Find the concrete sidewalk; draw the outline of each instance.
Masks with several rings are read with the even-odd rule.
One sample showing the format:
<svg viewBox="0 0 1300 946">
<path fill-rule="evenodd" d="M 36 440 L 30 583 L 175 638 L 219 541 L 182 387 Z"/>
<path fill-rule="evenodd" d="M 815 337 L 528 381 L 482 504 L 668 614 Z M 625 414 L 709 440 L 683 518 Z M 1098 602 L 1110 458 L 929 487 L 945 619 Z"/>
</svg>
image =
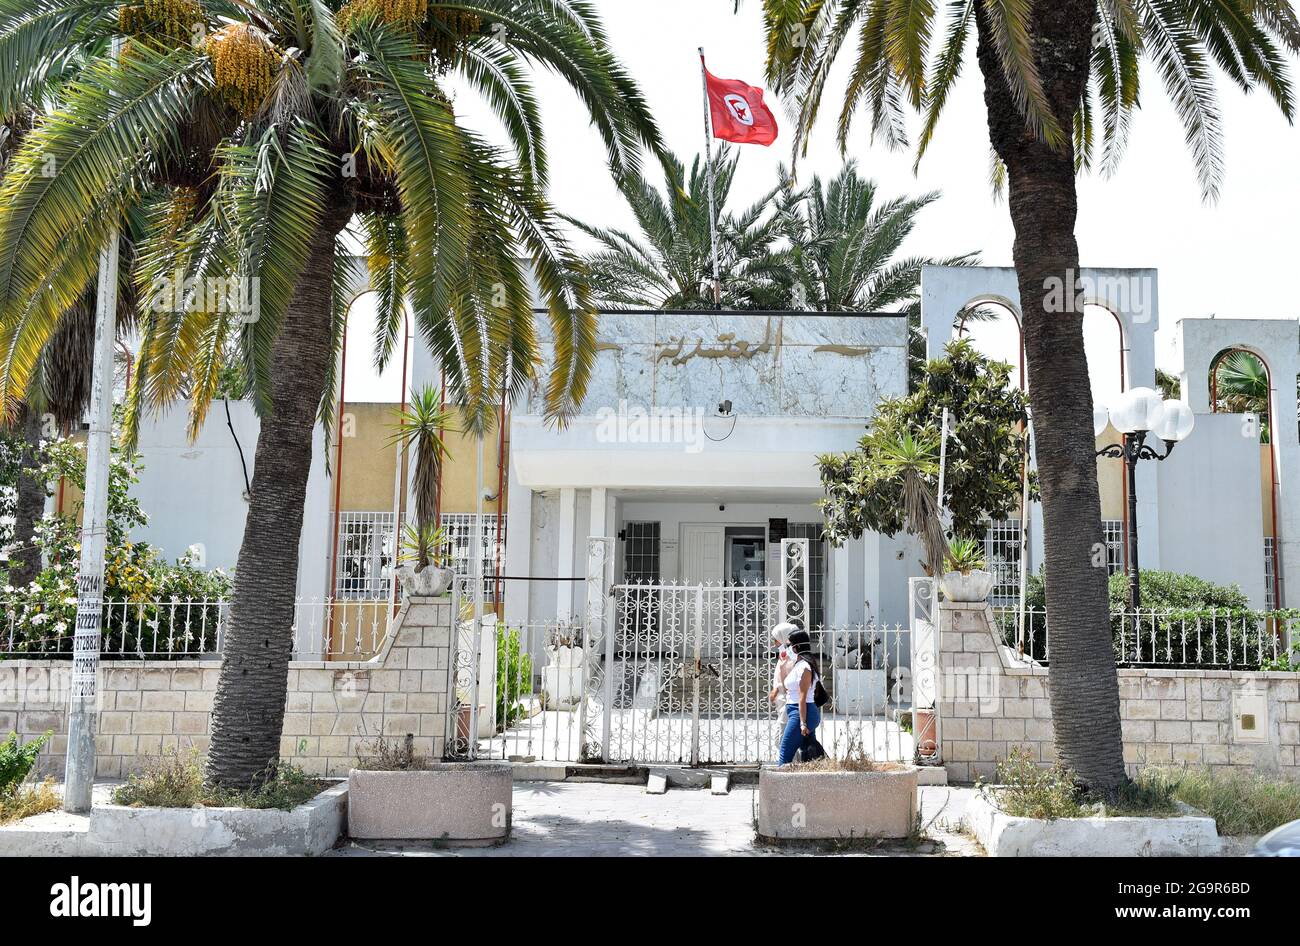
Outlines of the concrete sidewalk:
<svg viewBox="0 0 1300 946">
<path fill-rule="evenodd" d="M 446 849 L 427 843 L 348 842 L 324 856 L 612 857 L 629 856 L 771 856 L 822 853 L 814 849 L 791 851 L 757 846 L 754 837 L 756 786 L 735 786 L 728 795 L 713 795 L 707 790 L 672 789 L 663 795 L 647 795 L 643 786 L 589 782 L 516 783 L 513 799 L 513 831 L 509 843 L 497 848 Z M 926 839 L 917 846 L 894 841 L 874 848 L 847 850 L 843 854 L 861 856 L 971 856 L 983 854 L 975 842 L 955 830 L 972 789 L 929 785 L 921 789 L 922 822 L 927 825 Z"/>
</svg>

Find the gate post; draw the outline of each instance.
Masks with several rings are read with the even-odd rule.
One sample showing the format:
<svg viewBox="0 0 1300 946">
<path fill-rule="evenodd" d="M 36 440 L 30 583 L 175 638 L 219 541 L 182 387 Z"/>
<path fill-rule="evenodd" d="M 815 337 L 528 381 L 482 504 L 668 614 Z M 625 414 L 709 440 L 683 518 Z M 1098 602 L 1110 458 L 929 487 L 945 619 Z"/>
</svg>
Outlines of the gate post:
<svg viewBox="0 0 1300 946">
<path fill-rule="evenodd" d="M 811 631 L 809 624 L 809 540 L 805 538 L 783 538 L 781 542 L 781 573 L 779 607 L 781 621 L 787 622 L 795 617 L 803 622 L 805 629 Z"/>
<path fill-rule="evenodd" d="M 587 547 L 586 603 L 584 627 L 583 688 L 579 711 L 579 760 L 586 756 L 588 729 L 592 722 L 588 717 L 588 701 L 600 708 L 599 744 L 602 761 L 608 761 L 613 701 L 613 658 L 615 637 L 607 620 L 608 596 L 613 561 L 612 550 L 613 538 L 605 536 L 589 536 Z M 596 732 L 593 726 L 590 743 L 596 743 Z"/>
<path fill-rule="evenodd" d="M 937 584 L 934 578 L 926 577 L 909 577 L 909 621 L 912 650 L 912 676 L 914 751 L 917 763 L 929 765 L 941 765 L 940 715 L 939 638 L 937 595 Z"/>
</svg>

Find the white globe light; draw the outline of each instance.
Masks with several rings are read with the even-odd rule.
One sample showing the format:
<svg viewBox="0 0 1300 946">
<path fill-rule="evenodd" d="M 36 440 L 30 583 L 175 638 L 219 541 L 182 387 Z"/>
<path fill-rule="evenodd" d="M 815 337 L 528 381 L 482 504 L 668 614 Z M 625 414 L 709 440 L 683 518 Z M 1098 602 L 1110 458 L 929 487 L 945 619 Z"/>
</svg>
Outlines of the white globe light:
<svg viewBox="0 0 1300 946">
<path fill-rule="evenodd" d="M 1162 440 L 1173 442 L 1183 441 L 1192 431 L 1195 423 L 1194 414 L 1188 405 L 1178 400 L 1169 399 L 1163 402 L 1163 411 L 1158 424 L 1151 431 Z"/>
<path fill-rule="evenodd" d="M 1137 431 L 1151 431 L 1157 426 L 1164 411 L 1164 403 L 1159 394 L 1150 388 L 1138 387 L 1123 393 L 1110 410 L 1110 418 L 1112 423 L 1119 432 L 1127 434 Z"/>
<path fill-rule="evenodd" d="M 1109 422 L 1109 410 L 1103 405 L 1099 404 L 1095 404 L 1093 412 L 1093 418 L 1094 434 L 1099 437 L 1105 430 Z"/>
</svg>

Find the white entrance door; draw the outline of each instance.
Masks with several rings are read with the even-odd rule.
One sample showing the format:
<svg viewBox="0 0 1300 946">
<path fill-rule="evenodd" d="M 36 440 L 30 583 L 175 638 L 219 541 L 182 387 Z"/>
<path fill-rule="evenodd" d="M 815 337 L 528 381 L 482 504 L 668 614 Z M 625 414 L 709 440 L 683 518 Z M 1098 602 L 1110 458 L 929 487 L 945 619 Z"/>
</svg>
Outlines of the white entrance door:
<svg viewBox="0 0 1300 946">
<path fill-rule="evenodd" d="M 720 525 L 698 525 L 688 524 L 682 526 L 681 580 L 686 583 L 695 584 L 710 582 L 720 582 L 724 576 L 724 548 L 725 538 L 724 527 Z"/>
<path fill-rule="evenodd" d="M 686 584 L 695 585 L 710 583 L 720 586 L 725 574 L 725 527 L 718 525 L 687 525 L 682 526 L 681 580 Z M 725 635 L 723 625 L 722 594 L 713 594 L 702 598 L 700 611 L 687 617 L 691 650 L 697 657 L 711 658 L 721 651 Z"/>
</svg>

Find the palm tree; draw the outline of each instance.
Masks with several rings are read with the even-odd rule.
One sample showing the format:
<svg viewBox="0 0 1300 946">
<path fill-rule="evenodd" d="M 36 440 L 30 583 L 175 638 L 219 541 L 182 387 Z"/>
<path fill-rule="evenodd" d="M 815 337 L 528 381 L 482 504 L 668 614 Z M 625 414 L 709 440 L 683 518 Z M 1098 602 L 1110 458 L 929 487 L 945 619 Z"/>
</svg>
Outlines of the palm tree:
<svg viewBox="0 0 1300 946">
<path fill-rule="evenodd" d="M 769 82 L 796 101 L 795 150 L 805 149 L 832 67 L 849 35 L 859 40 L 838 122 L 838 140 L 843 150 L 858 109 L 869 112 L 873 135 L 896 147 L 906 146 L 905 112 L 909 107 L 923 113 L 916 160 L 924 153 L 964 62 L 972 31 L 976 39 L 976 60 L 984 79 L 987 118 L 998 178 L 1005 176 L 1014 231 L 1013 256 L 1017 271 L 1043 503 L 1049 618 L 1053 631 L 1050 694 L 1059 757 L 1094 791 L 1113 794 L 1125 781 L 1117 685 L 1109 629 L 1105 571 L 1091 567 L 1092 551 L 1103 541 L 1090 419 L 1092 402 L 1082 336 L 1082 312 L 1049 311 L 1048 292 L 1078 274 L 1076 173 L 1097 163 L 1108 172 L 1121 156 L 1139 94 L 1140 60 L 1148 58 L 1166 86 L 1184 125 L 1204 196 L 1215 197 L 1223 173 L 1222 136 L 1210 65 L 1215 62 L 1242 90 L 1261 86 L 1290 120 L 1294 102 L 1283 50 L 1300 51 L 1300 25 L 1285 0 L 1062 0 L 1004 3 L 993 0 L 952 0 L 941 15 L 935 4 L 866 0 L 764 0 Z"/>
<path fill-rule="evenodd" d="M 547 413 L 561 419 L 582 395 L 593 357 L 595 320 L 587 290 L 544 195 L 548 167 L 536 97 L 525 66 L 541 63 L 565 78 L 585 103 L 618 176 L 636 173 L 641 145 L 660 146 L 637 85 L 615 63 L 600 23 L 587 5 L 560 0 L 348 0 L 159 0 L 117 8 L 92 0 L 0 0 L 0 111 L 74 52 L 90 61 L 78 78 L 59 87 L 53 109 L 25 140 L 0 191 L 0 396 L 23 390 L 46 338 L 95 270 L 98 250 L 112 228 L 132 214 L 147 224 L 134 249 L 142 342 L 128 408 L 128 430 L 135 430 L 143 412 L 190 392 L 192 431 L 200 425 L 224 372 L 227 339 L 237 336 L 247 382 L 262 422 L 213 718 L 206 777 L 213 787 L 246 787 L 270 777 L 279 756 L 305 490 L 316 420 L 328 425 L 348 274 L 338 239 L 357 216 L 370 249 L 370 279 L 383 302 L 375 359 L 384 364 L 401 332 L 403 299 L 410 298 L 416 326 L 447 372 L 450 398 L 463 404 L 469 428 L 482 431 L 504 386 L 518 392 L 533 381 L 538 359 L 524 255 L 530 257 L 557 343 L 546 395 Z M 447 86 L 452 73 L 483 94 L 511 135 L 512 150 L 495 149 L 459 121 Z M 120 57 L 108 56 L 109 37 L 126 33 Z"/>
<path fill-rule="evenodd" d="M 794 284 L 791 291 L 793 307 L 825 311 L 905 311 L 919 318 L 919 294 L 921 270 L 925 265 L 968 265 L 977 260 L 974 254 L 942 259 L 917 256 L 898 258 L 903 243 L 913 231 L 919 214 L 941 196 L 935 191 L 915 197 L 882 198 L 875 182 L 860 176 L 855 162 L 849 159 L 829 182 L 816 175 L 806 190 L 796 190 L 792 174 L 783 173 L 782 184 L 783 233 L 788 240 L 783 256 Z"/>
<path fill-rule="evenodd" d="M 688 173 L 679 157 L 669 155 L 665 162 L 667 197 L 640 175 L 625 180 L 622 190 L 637 222 L 640 236 L 618 229 L 596 227 L 570 217 L 564 218 L 599 243 L 601 249 L 585 257 L 595 298 L 601 306 L 617 309 L 638 308 L 713 308 L 713 263 L 705 164 L 697 154 Z M 717 225 L 724 308 L 745 309 L 769 307 L 771 300 L 764 295 L 768 284 L 762 264 L 776 235 L 776 222 L 767 212 L 775 189 L 738 214 L 724 211 L 731 192 L 739 153 L 724 146 L 713 156 L 714 194 L 719 213 Z"/>
<path fill-rule="evenodd" d="M 828 183 L 817 177 L 803 190 L 783 168 L 778 184 L 738 215 L 723 212 L 718 222 L 724 308 L 776 308 L 822 311 L 905 311 L 919 324 L 920 269 L 926 265 L 968 265 L 977 260 L 973 254 L 944 259 L 920 257 L 896 258 L 902 244 L 914 228 L 918 214 L 940 196 L 933 192 L 918 197 L 878 200 L 877 184 L 860 176 L 851 160 Z M 638 224 L 641 237 L 620 230 L 599 228 L 566 217 L 603 247 L 586 258 L 598 300 L 612 308 L 706 308 L 712 306 L 712 263 L 705 175 L 698 155 L 687 179 L 681 161 L 672 159 L 668 198 L 638 177 L 623 188 Z M 723 208 L 731 192 L 737 157 L 725 148 L 715 156 L 715 197 Z"/>
</svg>

